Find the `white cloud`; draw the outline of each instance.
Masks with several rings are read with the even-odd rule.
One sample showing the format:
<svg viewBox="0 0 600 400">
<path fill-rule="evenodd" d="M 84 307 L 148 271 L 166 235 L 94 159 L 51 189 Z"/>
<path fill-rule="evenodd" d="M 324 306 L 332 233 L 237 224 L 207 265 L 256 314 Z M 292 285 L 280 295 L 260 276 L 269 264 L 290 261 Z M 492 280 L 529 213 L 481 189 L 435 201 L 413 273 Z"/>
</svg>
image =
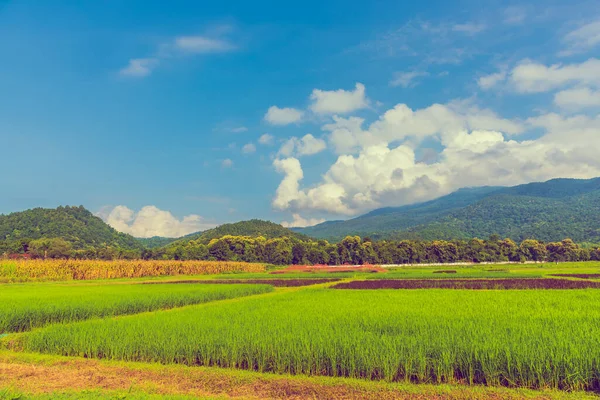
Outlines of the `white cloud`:
<svg viewBox="0 0 600 400">
<path fill-rule="evenodd" d="M 326 212 L 344 215 L 355 215 L 377 207 L 408 204 L 431 199 L 466 186 L 499 185 L 511 185 L 560 177 L 587 178 L 600 176 L 600 158 L 596 155 L 600 144 L 600 117 L 576 116 L 566 118 L 557 114 L 548 114 L 518 122 L 500 118 L 489 110 L 476 108 L 462 101 L 444 105 L 437 104 L 420 110 L 412 110 L 403 103 L 386 112 L 375 122 L 363 130 L 361 118 L 338 118 L 324 129 L 331 131 L 332 139 L 340 154 L 318 182 L 306 187 L 302 186 L 303 172 L 299 160 L 291 157 L 274 161 L 275 169 L 284 176 L 272 203 L 274 208 L 304 215 L 317 212 Z M 438 138 L 440 145 L 439 153 L 428 162 L 417 159 L 415 152 L 419 145 L 418 138 Z M 521 132 L 526 129 L 543 131 L 537 139 L 519 140 L 508 135 Z M 336 132 L 341 132 L 338 138 L 334 136 Z"/>
<path fill-rule="evenodd" d="M 463 102 L 453 102 L 445 105 L 439 104 L 434 104 L 426 108 L 414 111 L 405 104 L 399 104 L 387 111 L 376 121 L 369 125 L 366 130 L 362 128 L 364 120 L 356 117 L 344 118 L 335 116 L 333 123 L 324 125 L 322 129 L 330 132 L 329 141 L 338 154 L 352 153 L 361 148 L 411 139 L 415 142 L 419 142 L 423 139 L 431 136 L 442 137 L 464 130 L 498 130 L 511 134 L 517 134 L 522 132 L 524 128 L 520 122 L 501 118 L 490 110 L 482 109 Z"/>
<path fill-rule="evenodd" d="M 559 88 L 569 84 L 583 84 L 591 86 L 600 86 L 600 60 L 595 58 L 591 58 L 586 61 L 579 64 L 566 64 L 568 65 L 556 64 L 548 66 L 527 60 L 522 62 L 513 69 L 510 75 L 510 82 L 518 92 L 525 93 L 530 93 L 543 92 Z"/>
<path fill-rule="evenodd" d="M 270 146 L 271 145 L 274 143 L 274 138 L 272 135 L 268 134 L 262 134 L 258 140 L 259 144 L 264 145 Z"/>
<path fill-rule="evenodd" d="M 298 122 L 302 119 L 303 115 L 303 111 L 293 108 L 280 108 L 276 106 L 271 106 L 268 110 L 264 117 L 265 121 L 273 125 L 287 125 L 293 123 Z"/>
<path fill-rule="evenodd" d="M 252 143 L 247 143 L 249 144 L 245 144 L 242 148 L 242 153 L 246 154 L 250 154 L 255 152 L 256 150 L 256 146 Z"/>
<path fill-rule="evenodd" d="M 421 77 L 427 76 L 430 74 L 425 71 L 410 71 L 406 72 L 399 72 L 395 73 L 394 78 L 390 83 L 391 86 L 401 86 L 407 88 L 416 85 L 415 79 Z"/>
<path fill-rule="evenodd" d="M 292 214 L 293 220 L 289 222 L 283 221 L 281 223 L 282 226 L 287 228 L 298 227 L 304 227 L 313 226 L 325 222 L 325 219 L 313 218 L 308 218 L 306 219 L 296 213 Z"/>
<path fill-rule="evenodd" d="M 122 204 L 113 208 L 104 219 L 110 226 L 119 231 L 133 235 L 134 237 L 145 238 L 156 236 L 167 237 L 180 237 L 185 235 L 214 227 L 215 224 L 206 223 L 200 216 L 193 214 L 183 217 L 183 219 L 177 219 L 168 211 L 161 210 L 154 206 L 146 206 L 135 212 Z"/>
<path fill-rule="evenodd" d="M 491 89 L 506 79 L 506 71 L 499 71 L 501 72 L 493 73 L 488 75 L 482 76 L 478 79 L 478 83 L 479 87 L 485 90 Z"/>
<path fill-rule="evenodd" d="M 566 56 L 587 51 L 592 49 L 600 44 L 600 19 L 584 25 L 570 32 L 564 37 L 563 41 L 568 48 L 564 50 L 559 54 L 565 56 Z"/>
<path fill-rule="evenodd" d="M 574 88 L 561 91 L 555 94 L 554 99 L 554 103 L 561 108 L 569 110 L 578 110 L 593 107 L 600 107 L 600 91 L 596 90 L 592 90 L 586 87 L 582 87 L 580 88 Z"/>
<path fill-rule="evenodd" d="M 152 56 L 144 58 L 140 58 L 130 59 L 128 65 L 119 71 L 120 75 L 132 77 L 148 77 L 161 61 L 192 55 L 221 53 L 230 52 L 238 49 L 229 39 L 222 37 L 224 33 L 231 31 L 229 26 L 223 26 L 218 29 L 214 29 L 211 35 L 202 35 L 180 36 L 171 39 L 158 45 L 156 50 Z"/>
<path fill-rule="evenodd" d="M 284 142 L 279 151 L 278 155 L 286 157 L 294 156 L 298 157 L 316 154 L 326 149 L 326 142 L 320 138 L 316 138 L 311 134 L 306 134 L 303 138 L 292 137 L 285 142 Z"/>
<path fill-rule="evenodd" d="M 452 26 L 452 30 L 455 32 L 459 32 L 464 33 L 470 35 L 474 35 L 483 31 L 486 29 L 486 25 L 482 23 L 474 23 L 470 22 L 472 23 L 456 24 Z"/>
<path fill-rule="evenodd" d="M 152 71 L 158 64 L 158 60 L 154 58 L 140 58 L 138 59 L 130 59 L 128 65 L 120 70 L 119 74 L 123 76 L 134 77 L 144 77 L 150 75 Z"/>
<path fill-rule="evenodd" d="M 233 167 L 233 161 L 230 159 L 223 159 L 221 163 L 222 168 L 229 168 Z"/>
<path fill-rule="evenodd" d="M 231 43 L 229 41 L 218 38 L 212 38 L 204 36 L 182 36 L 175 38 L 174 43 L 175 48 L 184 52 L 197 54 L 214 53 L 233 51 L 236 47 Z"/>
<path fill-rule="evenodd" d="M 248 128 L 244 126 L 240 126 L 238 127 L 234 127 L 229 129 L 230 132 L 235 133 L 240 133 L 248 131 Z"/>
<path fill-rule="evenodd" d="M 342 114 L 354 111 L 368 107 L 368 100 L 365 95 L 365 86 L 360 83 L 356 83 L 354 91 L 348 91 L 341 89 L 334 91 L 326 91 L 318 89 L 314 89 L 310 97 L 311 102 L 310 110 L 318 114 Z"/>
</svg>

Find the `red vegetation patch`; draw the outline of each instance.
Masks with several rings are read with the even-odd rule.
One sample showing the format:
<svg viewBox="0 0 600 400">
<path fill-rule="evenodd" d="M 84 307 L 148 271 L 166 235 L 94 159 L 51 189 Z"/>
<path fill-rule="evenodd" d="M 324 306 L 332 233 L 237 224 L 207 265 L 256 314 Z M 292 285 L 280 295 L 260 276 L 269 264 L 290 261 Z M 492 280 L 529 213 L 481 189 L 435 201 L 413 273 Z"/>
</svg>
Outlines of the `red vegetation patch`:
<svg viewBox="0 0 600 400">
<path fill-rule="evenodd" d="M 349 272 L 370 273 L 375 273 L 386 272 L 386 270 L 379 266 L 368 265 L 352 266 L 345 265 L 343 266 L 316 265 L 312 266 L 307 266 L 293 265 L 284 269 L 270 272 L 272 274 L 299 273 L 345 273 Z"/>
<path fill-rule="evenodd" d="M 595 279 L 600 278 L 600 274 L 551 274 L 551 276 L 566 277 L 576 278 L 587 279 Z"/>
<path fill-rule="evenodd" d="M 320 279 L 232 279 L 210 280 L 183 280 L 173 281 L 151 282 L 145 282 L 142 284 L 265 284 L 277 287 L 296 287 L 335 282 L 339 281 L 341 279 L 325 278 Z"/>
<path fill-rule="evenodd" d="M 573 289 L 600 288 L 600 282 L 586 281 L 577 281 L 562 279 L 554 279 L 515 278 L 511 279 L 407 279 L 356 281 L 341 283 L 331 287 L 335 289 L 470 289 L 474 290 L 489 289 Z"/>
</svg>

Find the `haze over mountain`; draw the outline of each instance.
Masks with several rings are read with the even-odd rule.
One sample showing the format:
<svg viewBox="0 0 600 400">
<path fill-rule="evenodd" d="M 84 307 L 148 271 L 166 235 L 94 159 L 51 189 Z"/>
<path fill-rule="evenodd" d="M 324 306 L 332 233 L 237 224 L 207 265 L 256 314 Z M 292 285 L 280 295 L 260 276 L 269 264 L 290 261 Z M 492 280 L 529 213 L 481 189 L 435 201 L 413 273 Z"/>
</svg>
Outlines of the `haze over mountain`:
<svg viewBox="0 0 600 400">
<path fill-rule="evenodd" d="M 533 183 L 511 187 L 490 187 L 466 188 L 431 201 L 405 206 L 378 209 L 356 218 L 345 221 L 333 221 L 306 228 L 296 228 L 295 231 L 317 238 L 338 240 L 348 235 L 368 236 L 374 239 L 390 238 L 445 239 L 467 239 L 495 234 L 517 240 L 532 238 L 548 241 L 569 237 L 577 241 L 600 241 L 600 177 L 588 180 L 566 179 L 555 179 L 541 183 Z"/>
</svg>

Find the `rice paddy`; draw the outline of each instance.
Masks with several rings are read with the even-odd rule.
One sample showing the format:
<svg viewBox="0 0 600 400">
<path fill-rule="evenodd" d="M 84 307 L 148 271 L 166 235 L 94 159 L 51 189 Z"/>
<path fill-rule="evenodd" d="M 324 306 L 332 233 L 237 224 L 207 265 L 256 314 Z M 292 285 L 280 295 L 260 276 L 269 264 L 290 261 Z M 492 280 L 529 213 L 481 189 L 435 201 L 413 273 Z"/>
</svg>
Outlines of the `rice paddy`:
<svg viewBox="0 0 600 400">
<path fill-rule="evenodd" d="M 37 327 L 52 323 L 76 321 L 96 317 L 102 317 L 137 313 L 166 308 L 170 308 L 267 292 L 272 290 L 272 286 L 264 285 L 155 285 L 55 285 L 21 285 L 0 285 L 0 333 L 25 331 Z"/>
<path fill-rule="evenodd" d="M 124 279 L 13 284 L 0 285 L 0 333 L 10 333 L 0 340 L 0 346 L 15 354 L 43 353 L 51 357 L 69 357 L 173 366 L 243 370 L 274 376 L 349 378 L 385 385 L 452 385 L 456 387 L 502 387 L 571 392 L 587 391 L 600 394 L 600 283 L 593 279 L 600 275 L 600 263 L 569 264 L 454 266 L 449 270 L 438 267 L 370 268 L 310 272 L 296 271 L 272 275 L 266 272 L 179 276 L 156 275 Z"/>
</svg>

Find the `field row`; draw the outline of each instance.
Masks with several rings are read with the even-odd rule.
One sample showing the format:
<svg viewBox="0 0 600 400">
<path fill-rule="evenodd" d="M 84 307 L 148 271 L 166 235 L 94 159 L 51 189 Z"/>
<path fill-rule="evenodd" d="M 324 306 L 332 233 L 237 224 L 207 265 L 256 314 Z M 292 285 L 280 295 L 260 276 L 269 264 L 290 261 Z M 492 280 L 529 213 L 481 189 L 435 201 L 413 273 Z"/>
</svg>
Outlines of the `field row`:
<svg viewBox="0 0 600 400">
<path fill-rule="evenodd" d="M 282 292 L 266 297 L 247 297 L 242 301 L 218 303 L 102 320 L 92 320 L 64 325 L 53 325 L 24 334 L 18 344 L 28 351 L 120 360 L 241 368 L 264 372 L 351 377 L 367 379 L 427 383 L 461 383 L 575 390 L 600 390 L 600 290 L 560 291 L 466 291 L 462 290 L 370 291 L 347 291 L 307 288 L 298 291 Z"/>
<path fill-rule="evenodd" d="M 97 317 L 106 317 L 127 314 L 133 314 L 160 309 L 176 307 L 269 292 L 274 289 L 271 285 L 136 285 L 111 285 L 37 285 L 8 285 L 0 286 L 0 333 L 26 331 L 34 328 L 53 323 L 77 321 Z"/>
</svg>

